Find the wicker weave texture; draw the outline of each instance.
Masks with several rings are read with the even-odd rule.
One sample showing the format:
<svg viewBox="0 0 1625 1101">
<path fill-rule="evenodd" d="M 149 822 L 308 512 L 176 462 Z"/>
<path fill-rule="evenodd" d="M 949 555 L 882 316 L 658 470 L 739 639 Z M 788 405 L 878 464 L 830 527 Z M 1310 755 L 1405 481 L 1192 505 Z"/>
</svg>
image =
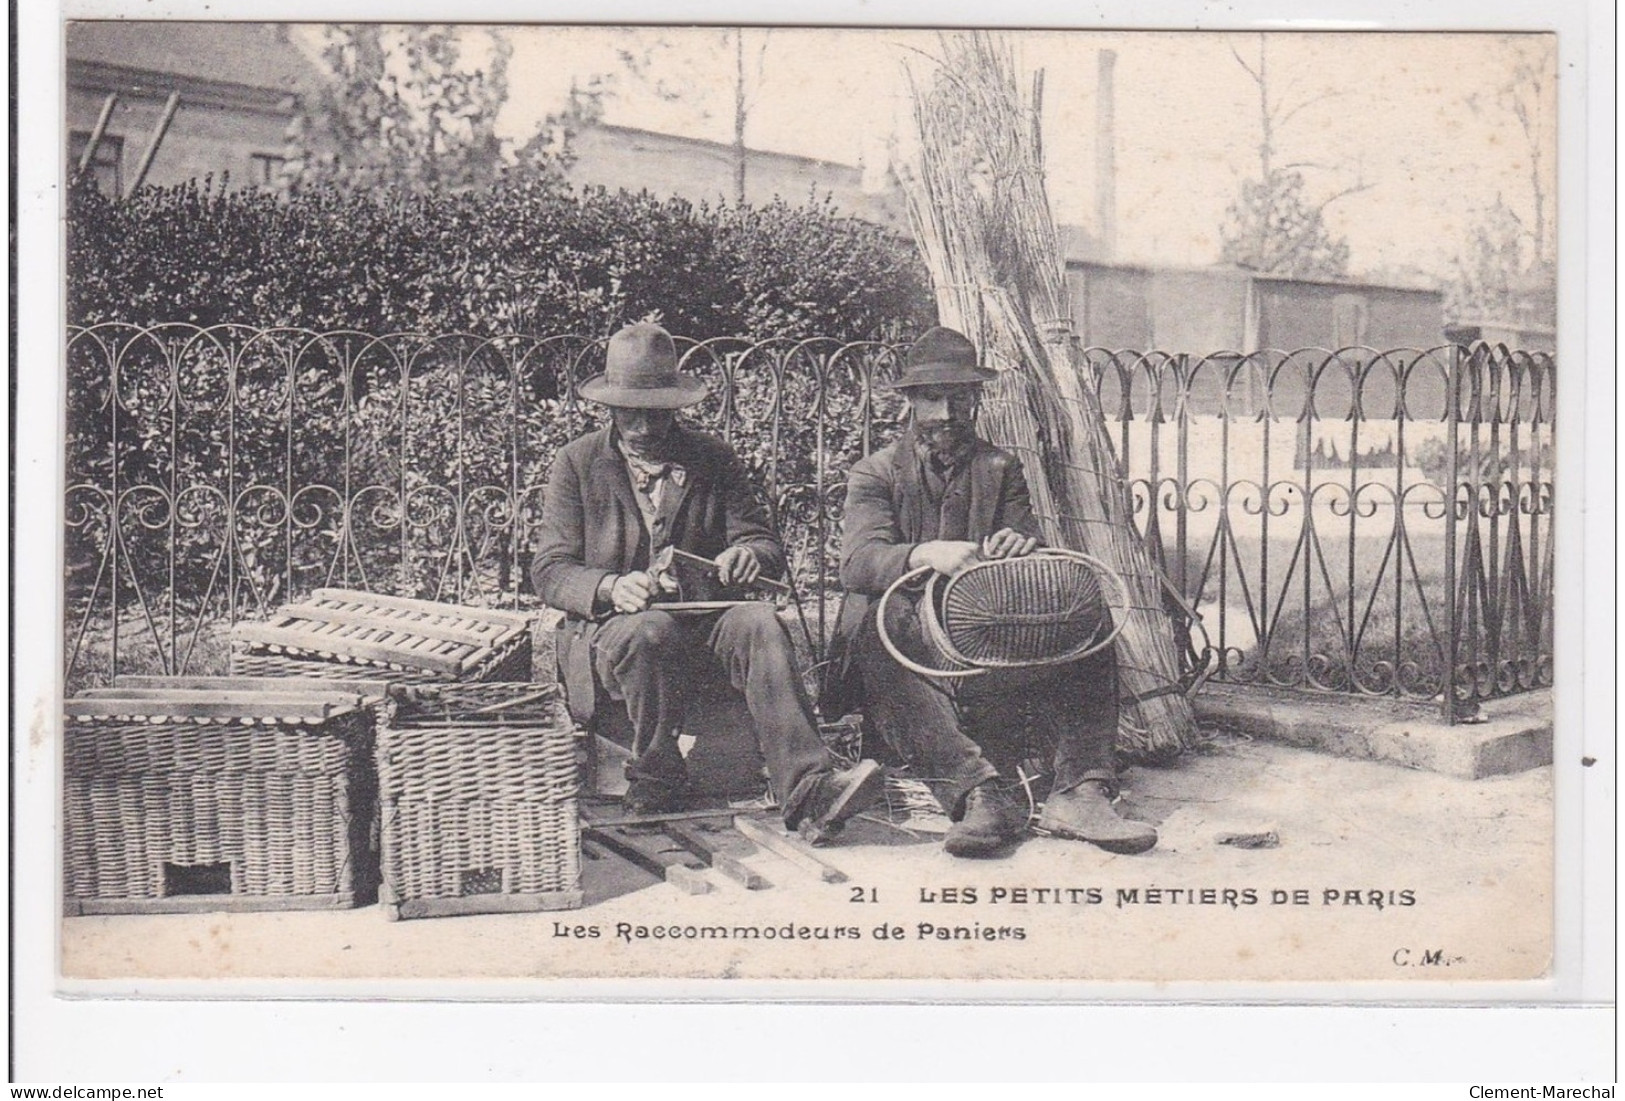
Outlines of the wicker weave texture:
<svg viewBox="0 0 1625 1101">
<path fill-rule="evenodd" d="M 538 895 L 580 891 L 578 777 L 573 728 L 556 696 L 524 705 L 519 714 L 469 715 L 470 705 L 489 706 L 503 697 L 535 696 L 536 685 L 510 684 L 502 686 L 459 686 L 453 699 L 444 699 L 416 714 L 400 714 L 380 725 L 377 757 L 382 804 L 383 879 L 390 894 L 398 900 L 449 899 L 483 894 Z"/>
<path fill-rule="evenodd" d="M 166 897 L 166 866 L 230 865 L 230 897 L 353 899 L 362 880 L 374 795 L 370 767 L 372 715 L 353 712 L 318 725 L 257 724 L 247 725 L 194 722 L 129 723 L 69 722 L 65 740 L 65 891 L 70 898 L 152 900 Z"/>
<path fill-rule="evenodd" d="M 1018 665 L 1051 661 L 1081 652 L 1112 631 L 1112 620 L 1097 573 L 1084 563 L 1061 557 L 1038 556 L 991 561 L 971 568 L 954 579 L 943 593 L 941 623 L 953 652 L 979 665 Z"/>
</svg>

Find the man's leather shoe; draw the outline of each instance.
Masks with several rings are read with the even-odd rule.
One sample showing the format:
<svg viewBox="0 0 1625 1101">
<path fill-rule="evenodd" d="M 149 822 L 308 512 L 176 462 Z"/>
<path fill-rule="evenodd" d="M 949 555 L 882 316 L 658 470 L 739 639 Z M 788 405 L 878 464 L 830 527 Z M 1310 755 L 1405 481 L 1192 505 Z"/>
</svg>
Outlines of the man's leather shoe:
<svg viewBox="0 0 1625 1101">
<path fill-rule="evenodd" d="M 865 759 L 852 767 L 828 772 L 819 776 L 796 825 L 803 839 L 814 845 L 827 843 L 841 831 L 846 821 L 872 806 L 882 797 L 884 789 L 884 771 L 876 761 Z"/>
<path fill-rule="evenodd" d="M 622 796 L 622 806 L 627 815 L 635 817 L 678 812 L 686 805 L 685 791 L 682 786 L 662 780 L 650 778 L 631 779 L 626 792 Z"/>
<path fill-rule="evenodd" d="M 1025 832 L 1028 816 L 1027 807 L 1015 797 L 1014 793 L 996 781 L 986 781 L 973 788 L 967 795 L 962 816 L 950 826 L 945 841 L 946 852 L 958 857 L 979 857 L 992 855 L 1021 839 Z"/>
<path fill-rule="evenodd" d="M 1159 834 L 1151 825 L 1122 817 L 1112 802 L 1105 784 L 1099 781 L 1086 781 L 1074 789 L 1050 796 L 1046 801 L 1037 828 L 1059 837 L 1089 842 L 1109 852 L 1120 854 L 1139 854 L 1156 846 Z"/>
</svg>

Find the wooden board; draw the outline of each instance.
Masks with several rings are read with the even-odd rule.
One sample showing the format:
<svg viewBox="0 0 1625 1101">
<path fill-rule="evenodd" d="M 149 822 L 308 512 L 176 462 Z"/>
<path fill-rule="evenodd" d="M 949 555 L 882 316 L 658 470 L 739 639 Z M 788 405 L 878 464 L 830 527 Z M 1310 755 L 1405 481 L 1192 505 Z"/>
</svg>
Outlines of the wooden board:
<svg viewBox="0 0 1625 1101">
<path fill-rule="evenodd" d="M 582 819 L 585 824 L 603 828 L 657 825 L 668 822 L 713 819 L 721 821 L 729 818 L 739 812 L 727 807 L 699 808 L 691 810 L 639 815 L 614 815 L 598 819 L 593 816 L 599 812 L 590 805 L 583 810 Z"/>
<path fill-rule="evenodd" d="M 380 680 L 345 679 L 341 681 L 313 676 L 263 677 L 231 676 L 183 676 L 179 677 L 123 674 L 114 678 L 114 687 L 239 691 L 282 694 L 298 694 L 311 691 L 320 692 L 360 693 L 369 697 L 385 697 L 389 691 L 391 682 Z"/>
<path fill-rule="evenodd" d="M 741 858 L 755 851 L 755 846 L 732 830 L 720 830 L 709 836 L 695 825 L 667 821 L 661 828 L 687 850 L 704 860 L 706 864 L 751 890 L 765 889 L 772 886 L 764 877 L 744 863 Z"/>
<path fill-rule="evenodd" d="M 670 868 L 680 867 L 692 872 L 702 871 L 706 866 L 704 861 L 675 845 L 671 838 L 656 830 L 641 832 L 618 826 L 603 827 L 585 826 L 584 835 L 598 845 L 655 877 L 679 882 L 671 875 Z"/>
<path fill-rule="evenodd" d="M 212 695 L 206 698 L 181 699 L 170 696 L 158 698 L 135 698 L 125 697 L 72 699 L 65 701 L 64 712 L 69 718 L 120 720 L 129 718 L 153 721 L 176 719 L 266 720 L 307 723 L 323 722 L 354 712 L 361 701 L 346 704 L 320 701 L 298 697 L 249 698 L 233 699 Z"/>
<path fill-rule="evenodd" d="M 487 914 L 541 912 L 580 908 L 584 897 L 582 891 L 559 891 L 530 894 L 484 894 L 446 898 L 424 899 L 405 899 L 383 904 L 396 910 L 391 918 L 409 919 Z"/>
<path fill-rule="evenodd" d="M 734 826 L 745 838 L 756 842 L 787 861 L 829 883 L 841 883 L 847 880 L 845 873 L 820 858 L 797 837 L 780 831 L 772 824 L 740 815 L 735 817 Z"/>
<path fill-rule="evenodd" d="M 76 693 L 69 702 L 84 700 L 112 700 L 256 702 L 275 702 L 282 705 L 314 704 L 318 703 L 336 707 L 360 707 L 366 702 L 366 696 L 349 690 L 340 682 L 330 682 L 324 687 L 282 692 L 255 687 L 251 689 L 143 687 L 121 686 L 87 689 Z"/>
<path fill-rule="evenodd" d="M 357 898 L 349 893 L 300 896 L 197 895 L 150 898 L 69 898 L 64 900 L 64 917 L 125 914 L 175 914 L 221 912 L 289 911 L 355 909 Z"/>
</svg>

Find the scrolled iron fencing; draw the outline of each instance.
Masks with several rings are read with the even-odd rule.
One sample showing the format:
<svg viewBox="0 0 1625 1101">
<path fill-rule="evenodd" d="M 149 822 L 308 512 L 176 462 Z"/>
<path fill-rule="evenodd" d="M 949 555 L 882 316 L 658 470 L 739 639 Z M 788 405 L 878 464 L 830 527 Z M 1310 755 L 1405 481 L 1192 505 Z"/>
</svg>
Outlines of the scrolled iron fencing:
<svg viewBox="0 0 1625 1101">
<path fill-rule="evenodd" d="M 597 409 L 574 398 L 576 383 L 600 369 L 604 341 L 576 335 L 492 337 L 107 324 L 68 330 L 65 514 L 66 671 L 70 683 L 92 683 L 120 671 L 211 672 L 223 669 L 226 628 L 325 584 L 512 608 L 534 605 L 526 577 L 549 461 L 559 445 L 599 422 Z M 1192 652 L 1222 681 L 1440 701 L 1457 718 L 1481 700 L 1551 683 L 1553 360 L 1480 344 L 1420 350 L 1309 350 L 1201 356 L 1085 349 L 1081 360 L 1111 423 L 1148 548 L 1200 618 Z M 684 367 L 708 381 L 710 393 L 691 419 L 731 440 L 763 486 L 789 550 L 808 620 L 824 623 L 833 601 L 845 470 L 891 437 L 902 420 L 899 398 L 875 384 L 897 368 L 902 349 L 881 343 L 726 339 L 681 343 Z"/>
</svg>

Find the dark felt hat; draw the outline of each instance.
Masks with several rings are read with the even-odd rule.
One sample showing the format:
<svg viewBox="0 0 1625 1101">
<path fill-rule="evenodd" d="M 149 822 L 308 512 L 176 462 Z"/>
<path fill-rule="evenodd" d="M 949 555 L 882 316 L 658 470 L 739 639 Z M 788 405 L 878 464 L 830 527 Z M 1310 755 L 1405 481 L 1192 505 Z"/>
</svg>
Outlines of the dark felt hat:
<svg viewBox="0 0 1625 1101">
<path fill-rule="evenodd" d="M 583 382 L 578 391 L 583 399 L 614 407 L 677 409 L 705 399 L 707 389 L 702 381 L 678 372 L 678 359 L 672 337 L 660 326 L 649 322 L 626 326 L 610 338 L 607 346 L 605 371 Z"/>
<path fill-rule="evenodd" d="M 928 330 L 910 348 L 905 359 L 904 369 L 898 378 L 885 385 L 892 389 L 905 389 L 917 386 L 985 383 L 995 378 L 997 373 L 993 370 L 979 365 L 975 347 L 964 335 L 954 330 L 940 326 Z"/>
</svg>

